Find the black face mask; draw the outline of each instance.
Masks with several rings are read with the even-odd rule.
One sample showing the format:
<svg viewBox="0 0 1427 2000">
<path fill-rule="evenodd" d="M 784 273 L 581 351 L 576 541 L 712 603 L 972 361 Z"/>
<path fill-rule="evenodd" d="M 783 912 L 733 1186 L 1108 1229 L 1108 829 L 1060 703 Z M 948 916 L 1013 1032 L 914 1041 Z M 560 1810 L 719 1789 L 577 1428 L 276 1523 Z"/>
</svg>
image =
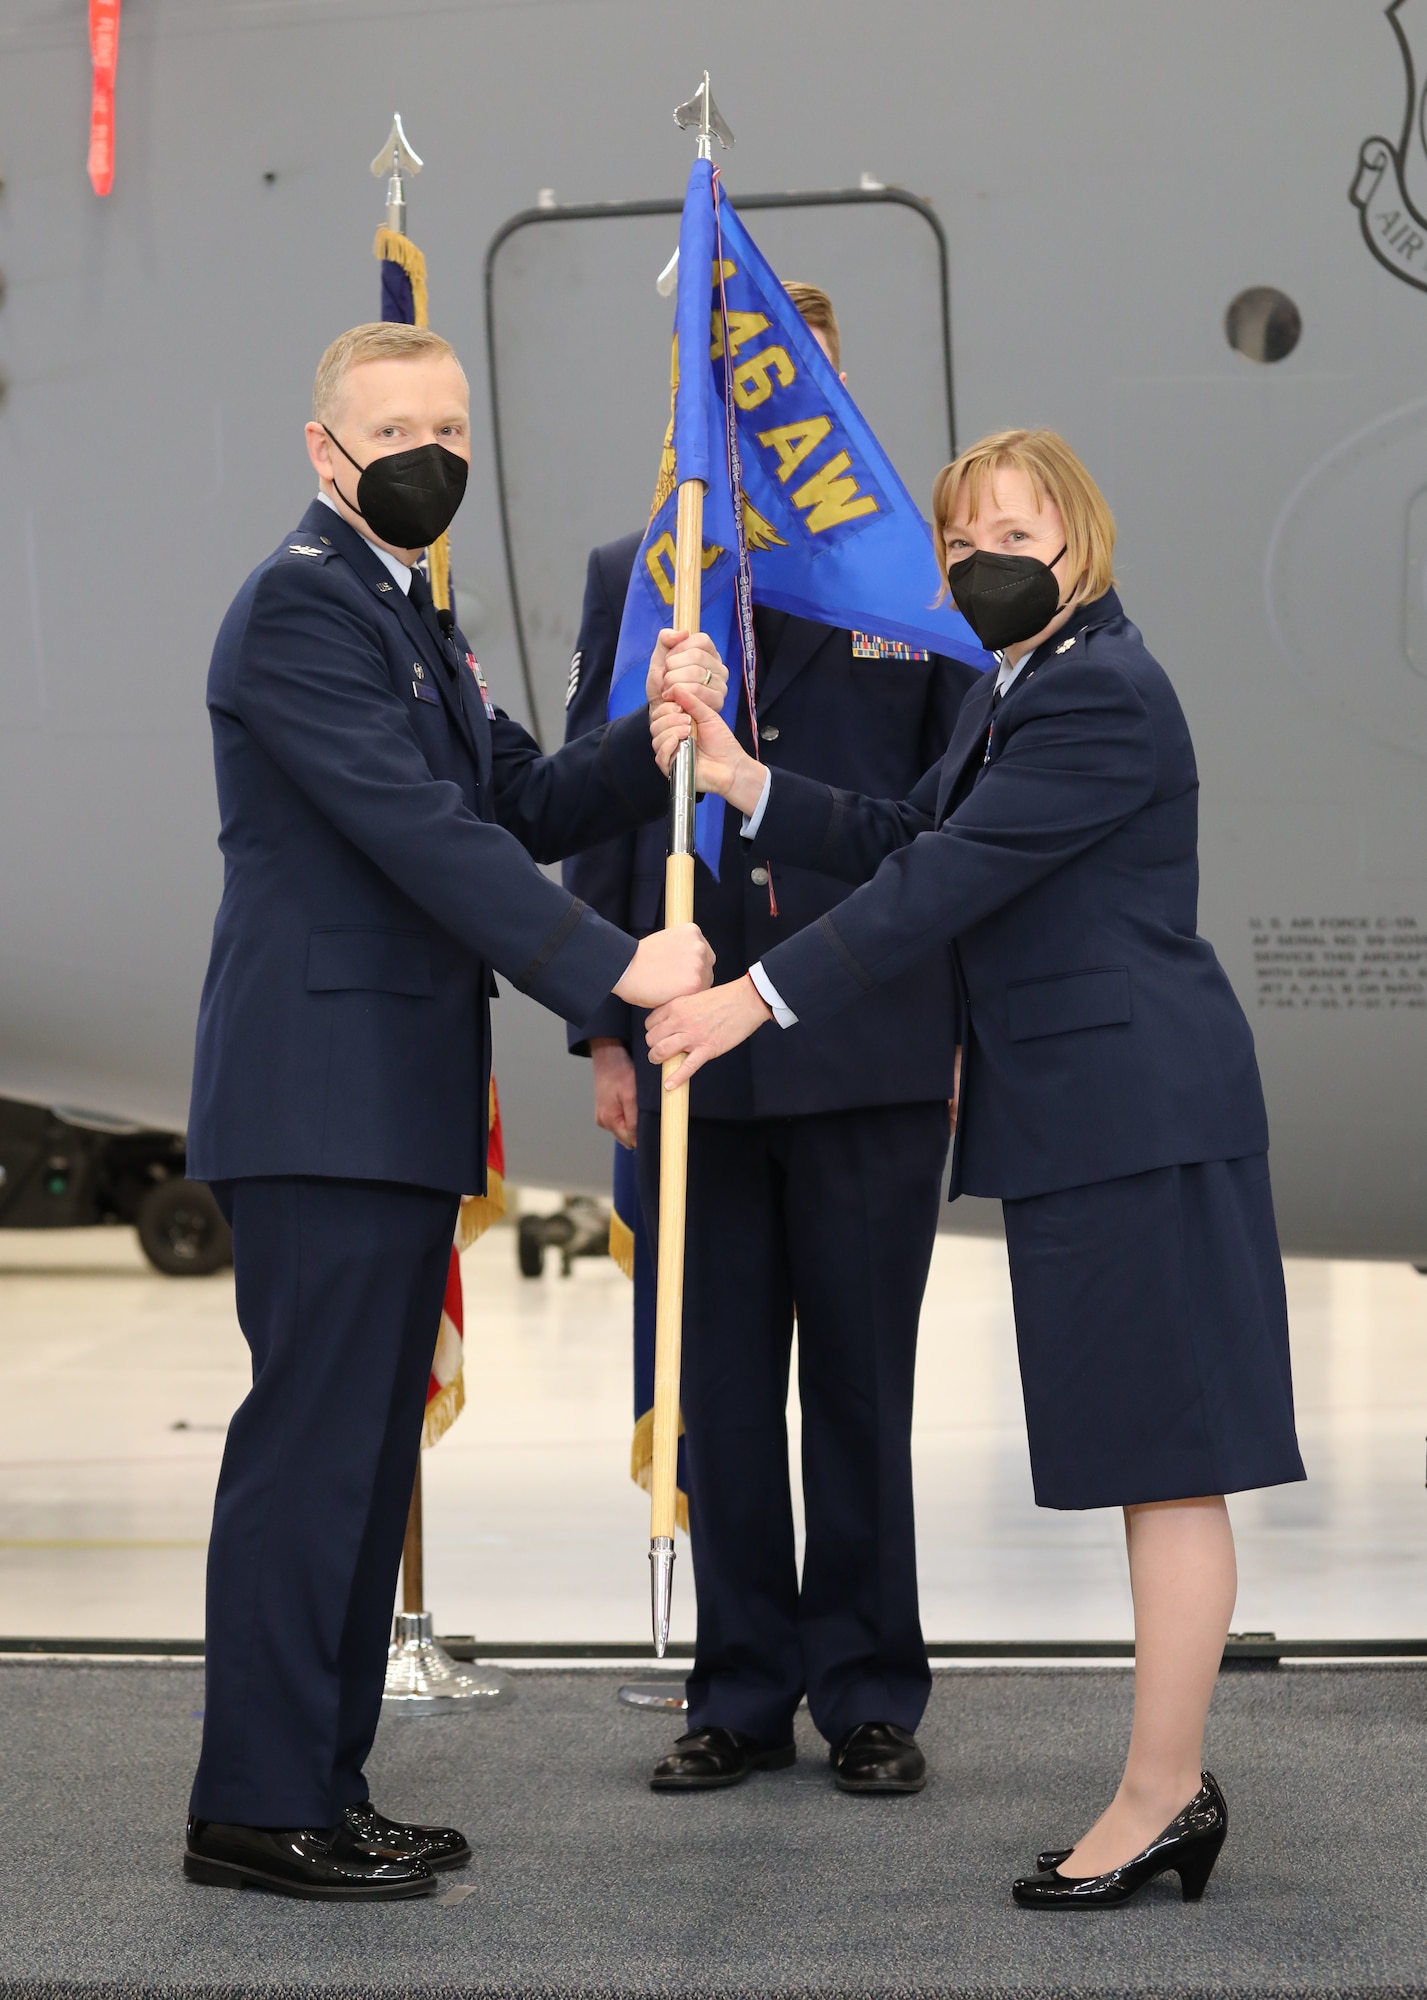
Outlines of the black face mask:
<svg viewBox="0 0 1427 2000">
<path fill-rule="evenodd" d="M 1060 588 L 1052 567 L 1037 558 L 979 550 L 948 568 L 947 576 L 954 602 L 983 646 L 991 651 L 1000 651 L 1038 633 L 1060 609 Z M 1065 547 L 1053 561 L 1058 562 L 1066 552 Z"/>
<path fill-rule="evenodd" d="M 377 537 L 397 548 L 424 549 L 445 532 L 463 500 L 469 470 L 467 461 L 435 443 L 375 458 L 363 469 L 324 423 L 327 435 L 360 474 L 353 502 L 332 481 L 340 497 L 364 519 Z"/>
</svg>

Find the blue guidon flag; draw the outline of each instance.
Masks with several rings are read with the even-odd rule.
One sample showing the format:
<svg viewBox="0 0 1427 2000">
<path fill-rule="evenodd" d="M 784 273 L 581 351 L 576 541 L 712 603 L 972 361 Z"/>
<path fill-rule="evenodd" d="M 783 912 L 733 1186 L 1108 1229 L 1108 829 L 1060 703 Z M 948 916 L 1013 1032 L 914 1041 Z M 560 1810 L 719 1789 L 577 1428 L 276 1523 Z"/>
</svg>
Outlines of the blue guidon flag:
<svg viewBox="0 0 1427 2000">
<path fill-rule="evenodd" d="M 702 625 L 732 669 L 724 716 L 732 727 L 741 699 L 754 714 L 753 601 L 837 628 L 876 632 L 893 658 L 928 649 L 985 668 L 992 663 L 959 613 L 942 597 L 943 580 L 927 523 L 852 398 L 722 192 L 717 169 L 704 159 L 693 164 L 682 214 L 672 374 L 673 406 L 649 522 L 631 576 L 612 677 L 609 714 L 617 717 L 643 704 L 647 665 L 658 631 L 672 619 L 677 487 L 692 477 L 704 482 Z M 724 801 L 710 795 L 698 804 L 696 851 L 717 876 Z"/>
</svg>

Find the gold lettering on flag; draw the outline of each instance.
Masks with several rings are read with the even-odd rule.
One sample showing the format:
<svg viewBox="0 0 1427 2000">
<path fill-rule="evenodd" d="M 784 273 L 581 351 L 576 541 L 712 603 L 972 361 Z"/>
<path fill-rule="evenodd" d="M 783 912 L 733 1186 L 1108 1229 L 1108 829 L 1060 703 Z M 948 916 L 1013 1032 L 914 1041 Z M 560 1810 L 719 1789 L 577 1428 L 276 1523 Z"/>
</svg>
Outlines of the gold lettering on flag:
<svg viewBox="0 0 1427 2000">
<path fill-rule="evenodd" d="M 809 533 L 816 534 L 879 510 L 874 496 L 860 493 L 856 479 L 848 476 L 851 464 L 850 454 L 844 451 L 835 456 L 792 495 L 794 505 L 806 515 Z"/>
<path fill-rule="evenodd" d="M 832 422 L 828 416 L 816 416 L 804 420 L 773 428 L 757 435 L 759 444 L 776 450 L 779 461 L 777 475 L 781 483 L 786 484 L 793 473 L 832 432 Z"/>
</svg>

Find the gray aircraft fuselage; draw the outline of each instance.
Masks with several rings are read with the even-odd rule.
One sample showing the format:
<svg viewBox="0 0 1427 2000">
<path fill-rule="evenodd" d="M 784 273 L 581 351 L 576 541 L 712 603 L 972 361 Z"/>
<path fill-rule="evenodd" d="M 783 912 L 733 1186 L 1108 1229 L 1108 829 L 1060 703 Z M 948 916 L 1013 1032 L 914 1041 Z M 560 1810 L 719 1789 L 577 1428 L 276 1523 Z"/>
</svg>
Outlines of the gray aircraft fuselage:
<svg viewBox="0 0 1427 2000">
<path fill-rule="evenodd" d="M 497 700 L 556 740 L 588 548 L 644 521 L 667 407 L 669 306 L 653 289 L 677 231 L 667 214 L 554 221 L 509 232 L 489 262 L 507 522 L 530 676 L 521 675 L 492 446 L 484 274 L 487 246 L 545 188 L 563 205 L 678 198 L 691 149 L 668 115 L 707 67 L 738 146 L 718 159 L 731 197 L 890 183 L 927 199 L 947 242 L 956 440 L 1008 425 L 1053 425 L 1081 451 L 1118 514 L 1120 594 L 1183 698 L 1201 774 L 1202 921 L 1251 1018 L 1268 1098 L 1280 1229 L 1288 1250 L 1427 1260 L 1427 148 L 1427 0 L 1022 0 L 782 0 L 782 4 L 570 0 L 157 0 L 127 10 L 118 66 L 116 185 L 101 201 L 85 179 L 88 54 L 83 11 L 68 0 L 11 0 L 0 19 L 0 606 L 0 1094 L 183 1127 L 196 1007 L 221 880 L 203 679 L 214 632 L 239 581 L 295 525 L 313 490 L 301 436 L 315 360 L 333 333 L 379 312 L 371 239 L 384 194 L 366 168 L 397 107 L 426 169 L 408 184 L 410 232 L 429 260 L 433 322 L 455 342 L 473 382 L 474 473 L 452 537 L 459 605 Z M 781 274 L 825 283 L 839 304 L 851 385 L 920 501 L 949 447 L 935 231 L 905 205 L 870 203 L 749 213 L 752 230 Z M 506 989 L 496 1008 L 496 1057 L 512 1177 L 565 1188 L 605 1186 L 610 1142 L 592 1127 L 587 1070 L 564 1055 L 564 1027 Z M 1302 337 L 1278 361 L 1248 359 L 1225 335 L 1232 300 L 1273 286 L 1298 309 Z"/>
</svg>

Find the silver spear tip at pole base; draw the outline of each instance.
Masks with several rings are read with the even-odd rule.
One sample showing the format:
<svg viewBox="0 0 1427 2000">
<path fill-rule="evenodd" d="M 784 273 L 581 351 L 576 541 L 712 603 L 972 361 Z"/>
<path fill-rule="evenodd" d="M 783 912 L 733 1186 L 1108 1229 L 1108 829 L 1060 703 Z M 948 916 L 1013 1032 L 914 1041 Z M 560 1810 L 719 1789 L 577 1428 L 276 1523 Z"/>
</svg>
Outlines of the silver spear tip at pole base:
<svg viewBox="0 0 1427 2000">
<path fill-rule="evenodd" d="M 673 114 L 676 123 L 683 129 L 696 131 L 698 136 L 697 154 L 700 159 L 712 159 L 712 138 L 716 136 L 725 150 L 734 146 L 734 135 L 719 111 L 712 97 L 709 74 L 706 70 L 699 88 L 690 99 L 676 108 Z"/>
<path fill-rule="evenodd" d="M 386 225 L 400 234 L 405 234 L 406 205 L 404 191 L 404 174 L 415 175 L 422 170 L 423 160 L 415 154 L 405 135 L 400 114 L 396 113 L 390 134 L 370 165 L 374 178 L 388 173 Z"/>
<path fill-rule="evenodd" d="M 651 1600 L 653 1635 L 656 1657 L 663 1659 L 667 1650 L 671 1619 L 673 1569 L 675 1558 L 674 1542 L 670 1537 L 658 1536 L 651 1538 L 650 1552 L 651 1578 Z"/>
</svg>

